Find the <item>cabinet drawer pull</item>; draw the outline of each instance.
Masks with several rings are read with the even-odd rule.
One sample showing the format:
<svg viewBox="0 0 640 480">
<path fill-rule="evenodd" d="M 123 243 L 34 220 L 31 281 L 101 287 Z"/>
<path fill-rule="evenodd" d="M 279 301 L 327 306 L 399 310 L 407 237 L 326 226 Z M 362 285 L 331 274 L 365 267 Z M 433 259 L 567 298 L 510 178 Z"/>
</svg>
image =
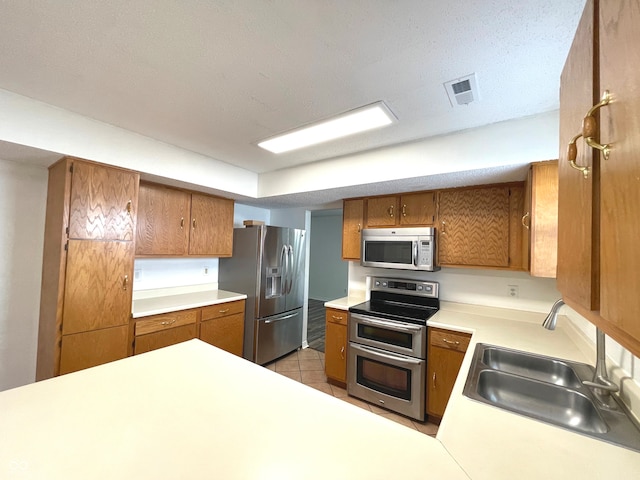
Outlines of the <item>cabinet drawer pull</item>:
<svg viewBox="0 0 640 480">
<path fill-rule="evenodd" d="M 164 326 L 171 325 L 177 321 L 174 319 L 173 319 L 169 321 L 165 321 L 161 322 L 161 325 L 166 325 Z"/>
<path fill-rule="evenodd" d="M 406 211 L 407 204 L 403 204 L 402 209 L 402 213 L 403 217 L 406 217 L 407 216 Z"/>
<path fill-rule="evenodd" d="M 452 345 L 456 345 L 456 346 L 460 345 L 460 343 L 459 341 L 455 341 L 447 340 L 446 338 L 442 338 L 443 342 Z"/>
<path fill-rule="evenodd" d="M 526 229 L 530 229 L 530 227 L 526 221 L 530 216 L 530 213 L 528 212 L 523 215 L 521 220 L 522 226 L 526 228 Z"/>
<path fill-rule="evenodd" d="M 391 205 L 388 210 L 388 213 L 390 217 L 394 217 L 394 207 L 395 206 Z"/>
<path fill-rule="evenodd" d="M 229 312 L 230 310 L 228 307 L 227 309 L 219 310 L 219 313 L 222 314 Z"/>
<path fill-rule="evenodd" d="M 332 315 L 331 318 L 334 320 L 341 320 L 344 318 L 341 316 Z"/>
</svg>

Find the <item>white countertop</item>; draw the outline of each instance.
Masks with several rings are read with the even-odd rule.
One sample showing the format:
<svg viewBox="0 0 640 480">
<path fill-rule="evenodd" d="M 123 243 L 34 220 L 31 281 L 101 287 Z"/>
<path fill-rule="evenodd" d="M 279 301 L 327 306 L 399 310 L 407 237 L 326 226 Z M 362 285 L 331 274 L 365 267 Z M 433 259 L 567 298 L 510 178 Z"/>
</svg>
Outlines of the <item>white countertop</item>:
<svg viewBox="0 0 640 480">
<path fill-rule="evenodd" d="M 365 298 L 365 292 L 357 292 L 345 297 L 325 302 L 324 306 L 328 308 L 333 308 L 343 310 L 348 310 L 350 307 L 366 301 Z"/>
<path fill-rule="evenodd" d="M 191 341 L 0 393 L 0 478 L 5 479 L 153 479 L 306 479 L 469 479 L 439 441 L 316 390 L 197 340 Z"/>
<path fill-rule="evenodd" d="M 136 298 L 135 291 L 132 306 L 132 317 L 137 318 L 180 310 L 184 310 L 238 300 L 246 299 L 247 295 L 221 290 L 206 290 L 186 292 L 174 294 L 167 294 L 166 290 L 159 291 L 155 297 L 153 292 L 146 292 L 142 298 Z"/>
</svg>

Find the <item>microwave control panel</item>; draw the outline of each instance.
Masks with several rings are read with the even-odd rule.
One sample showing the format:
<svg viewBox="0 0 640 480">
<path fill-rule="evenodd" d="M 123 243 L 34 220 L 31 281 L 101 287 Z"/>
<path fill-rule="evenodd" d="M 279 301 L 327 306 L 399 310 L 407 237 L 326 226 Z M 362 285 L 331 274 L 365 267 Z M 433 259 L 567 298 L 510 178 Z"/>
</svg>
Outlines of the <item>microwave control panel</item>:
<svg viewBox="0 0 640 480">
<path fill-rule="evenodd" d="M 433 244 L 432 240 L 419 240 L 418 245 L 418 266 L 424 267 L 422 266 L 428 267 L 432 265 L 433 253 Z"/>
</svg>

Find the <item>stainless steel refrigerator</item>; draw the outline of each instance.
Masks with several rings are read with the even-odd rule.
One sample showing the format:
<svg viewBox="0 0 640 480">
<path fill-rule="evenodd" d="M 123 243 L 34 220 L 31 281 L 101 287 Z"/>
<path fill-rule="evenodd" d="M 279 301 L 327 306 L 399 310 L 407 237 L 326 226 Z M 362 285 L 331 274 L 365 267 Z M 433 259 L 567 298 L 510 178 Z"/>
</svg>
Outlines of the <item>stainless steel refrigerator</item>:
<svg viewBox="0 0 640 480">
<path fill-rule="evenodd" d="M 219 260 L 219 289 L 247 294 L 245 316 L 243 357 L 261 365 L 267 363 L 300 347 L 302 342 L 305 257 L 305 230 L 261 225 L 234 229 L 233 248 L 233 257 Z"/>
</svg>

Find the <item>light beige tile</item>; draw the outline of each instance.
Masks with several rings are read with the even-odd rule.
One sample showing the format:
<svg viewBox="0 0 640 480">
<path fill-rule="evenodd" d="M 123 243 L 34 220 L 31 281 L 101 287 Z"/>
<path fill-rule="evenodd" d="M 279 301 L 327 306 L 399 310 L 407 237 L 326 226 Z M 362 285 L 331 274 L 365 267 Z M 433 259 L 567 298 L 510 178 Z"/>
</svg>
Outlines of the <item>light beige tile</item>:
<svg viewBox="0 0 640 480">
<path fill-rule="evenodd" d="M 322 363 L 319 359 L 300 359 L 299 362 L 300 370 L 305 371 L 324 370 L 324 367 Z"/>
<path fill-rule="evenodd" d="M 331 388 L 334 396 L 338 398 L 343 398 L 348 396 L 346 389 L 339 387 L 335 385 L 331 384 Z"/>
<path fill-rule="evenodd" d="M 266 368 L 272 371 L 275 371 L 275 362 L 273 362 L 269 364 L 264 366 L 264 368 Z"/>
<path fill-rule="evenodd" d="M 380 414 L 384 414 L 393 413 L 386 409 L 385 409 L 373 404 L 370 404 L 370 407 L 373 413 Z"/>
<path fill-rule="evenodd" d="M 280 374 L 286 377 L 290 378 L 299 382 L 301 382 L 301 375 L 299 371 L 284 371 L 282 372 L 277 372 Z"/>
<path fill-rule="evenodd" d="M 344 397 L 340 398 L 342 400 L 346 402 L 359 407 L 366 410 L 371 411 L 369 404 L 366 402 L 356 398 L 347 396 L 348 397 Z"/>
<path fill-rule="evenodd" d="M 383 414 L 379 414 L 379 416 L 389 419 L 409 428 L 416 430 L 416 428 L 411 419 L 408 418 L 397 414 L 391 413 L 385 413 Z"/>
<path fill-rule="evenodd" d="M 425 422 L 419 422 L 414 420 L 413 423 L 415 428 L 420 432 L 428 435 L 435 436 L 437 433 L 439 426 L 431 423 Z"/>
<path fill-rule="evenodd" d="M 275 367 L 275 371 L 277 372 L 300 371 L 300 367 L 297 359 L 292 360 L 290 359 L 288 360 L 280 360 L 276 362 Z"/>
<path fill-rule="evenodd" d="M 318 383 L 307 383 L 306 385 L 329 395 L 332 395 L 331 385 L 325 382 L 320 382 Z"/>
<path fill-rule="evenodd" d="M 319 358 L 319 352 L 310 348 L 306 348 L 297 352 L 298 354 L 298 359 L 303 360 L 318 360 Z"/>
<path fill-rule="evenodd" d="M 301 371 L 302 382 L 306 384 L 311 383 L 326 382 L 327 380 L 323 370 L 315 370 L 311 371 Z"/>
</svg>

